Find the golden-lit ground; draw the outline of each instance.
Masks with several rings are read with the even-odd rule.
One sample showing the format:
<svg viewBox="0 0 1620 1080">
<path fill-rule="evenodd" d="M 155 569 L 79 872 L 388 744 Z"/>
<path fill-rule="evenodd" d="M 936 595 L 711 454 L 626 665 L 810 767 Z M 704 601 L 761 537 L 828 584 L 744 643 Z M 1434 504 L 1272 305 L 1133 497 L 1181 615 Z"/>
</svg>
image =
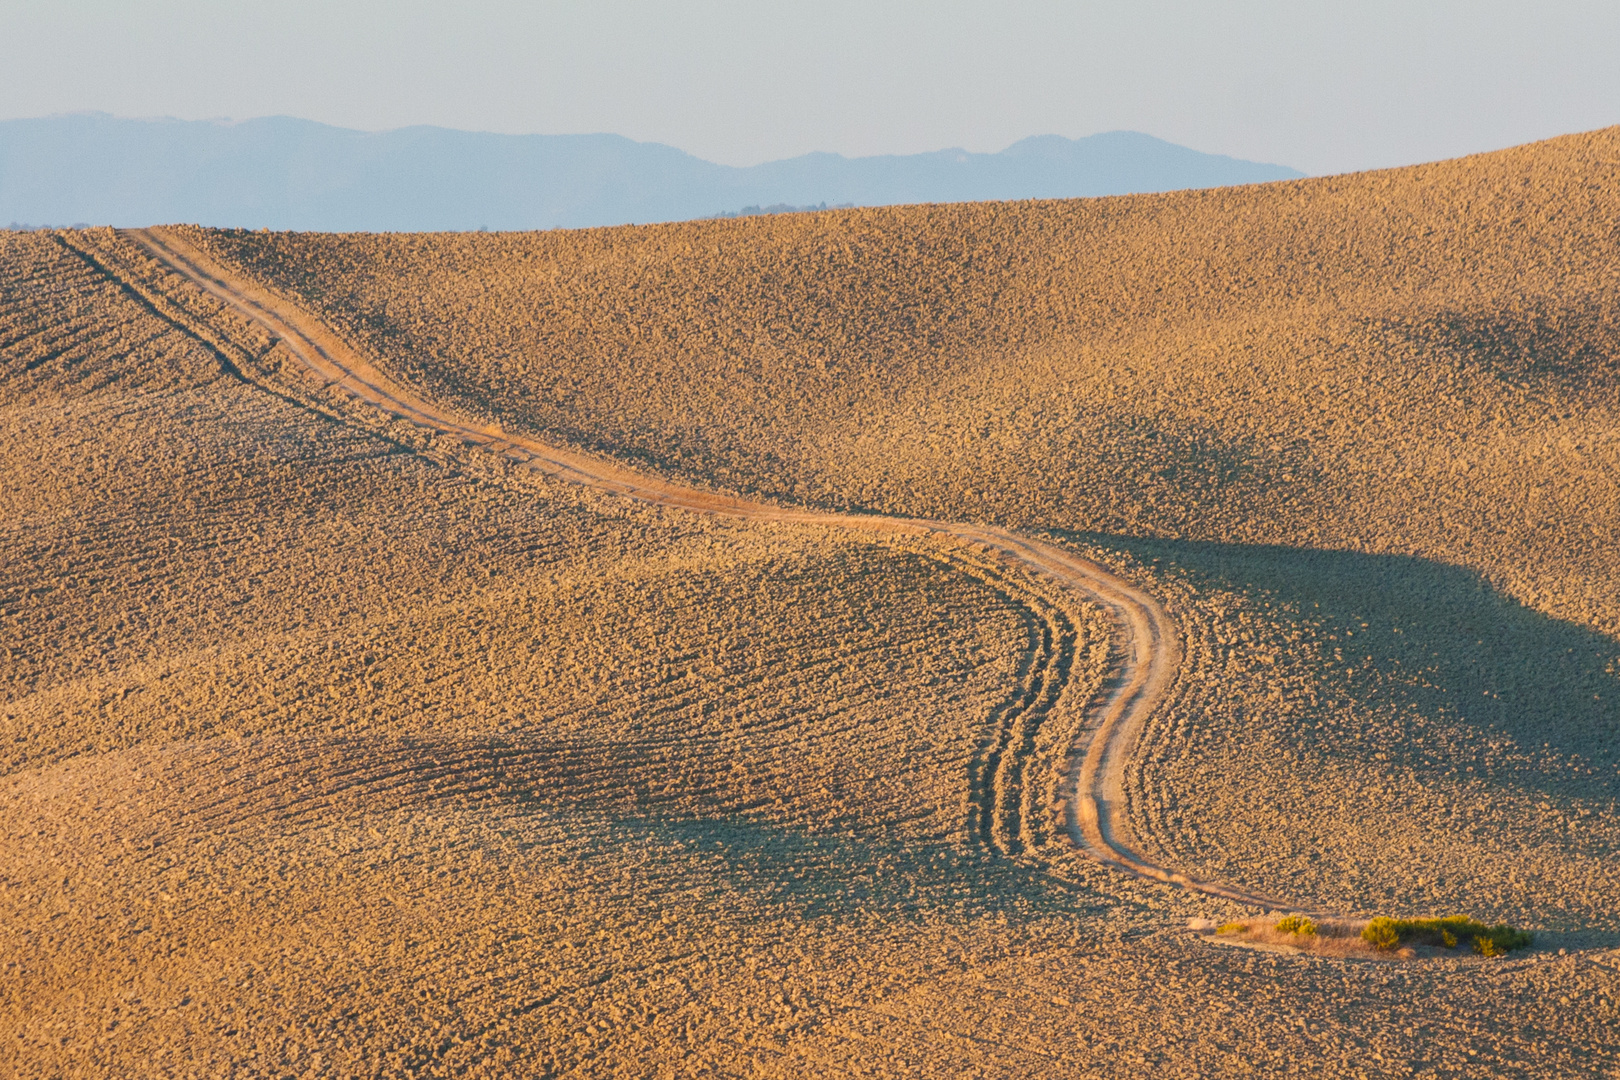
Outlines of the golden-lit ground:
<svg viewBox="0 0 1620 1080">
<path fill-rule="evenodd" d="M 1350 913 L 1466 911 L 1543 930 L 1544 949 L 1528 958 L 1387 964 L 1267 955 L 1203 943 L 1184 926 L 1230 907 L 1076 861 L 1002 856 L 971 828 L 988 725 L 1016 687 L 1036 623 L 1016 584 L 921 542 L 690 517 L 539 480 L 310 388 L 284 372 L 281 350 L 108 233 L 0 235 L 0 516 L 5 778 L 0 778 L 0 1063 L 15 1075 L 1482 1075 L 1591 1076 L 1620 1070 L 1616 839 L 1616 613 L 1612 132 L 1459 163 L 1265 188 L 1089 202 L 905 209 L 521 237 L 190 236 L 304 302 L 400 378 L 458 409 L 723 490 L 1017 525 L 1103 559 L 1164 597 L 1186 637 L 1182 680 L 1142 745 L 1130 792 L 1136 834 L 1173 865 Z M 1089 621 L 1073 680 L 1098 684 L 1102 623 Z"/>
<path fill-rule="evenodd" d="M 676 994 L 670 979 L 696 979 L 737 948 L 735 929 L 801 921 L 914 918 L 920 905 L 984 918 L 985 905 L 1052 906 L 1039 882 L 1003 897 L 979 882 L 987 857 L 967 833 L 970 767 L 1027 644 L 1029 616 L 998 589 L 923 547 L 886 546 L 823 530 L 725 525 L 515 476 L 478 461 L 443 463 L 263 391 L 49 237 L 8 238 L 6 657 L 5 911 L 14 1066 L 59 1061 L 127 1070 L 160 1045 L 209 1069 L 239 1057 L 270 1071 L 319 1051 L 344 1074 L 360 1059 L 481 1061 L 513 1029 L 531 1052 L 591 1008 L 631 1010 L 632 1027 L 745 1006 L 707 993 Z M 362 985 L 377 989 L 351 1037 L 330 1003 Z M 454 1053 L 435 1044 L 445 1024 L 474 1045 Z M 589 1045 L 553 1051 L 559 1061 L 601 1058 Z"/>
<path fill-rule="evenodd" d="M 514 234 L 361 235 L 194 232 L 193 237 L 303 301 L 396 371 L 462 409 L 707 482 L 804 501 L 1126 535 L 1421 555 L 1485 572 L 1497 587 L 1551 615 L 1620 634 L 1620 549 L 1609 542 L 1620 503 L 1615 413 L 1620 385 L 1620 313 L 1614 249 L 1620 198 L 1620 127 L 1473 158 L 1396 170 L 1232 189 L 1088 200 L 882 208 L 646 227 Z"/>
<path fill-rule="evenodd" d="M 1620 447 L 1619 128 L 1458 161 L 1323 180 L 1118 199 L 911 207 L 547 234 L 343 236 L 194 231 L 188 235 L 306 304 L 401 377 L 470 413 L 699 482 L 799 502 L 1004 524 L 1052 536 L 1135 572 L 1174 605 L 1189 651 L 1177 699 L 1152 728 L 1134 780 L 1135 831 L 1170 864 L 1334 911 L 1457 909 L 1564 930 L 1620 931 L 1612 898 L 1620 895 Z"/>
</svg>

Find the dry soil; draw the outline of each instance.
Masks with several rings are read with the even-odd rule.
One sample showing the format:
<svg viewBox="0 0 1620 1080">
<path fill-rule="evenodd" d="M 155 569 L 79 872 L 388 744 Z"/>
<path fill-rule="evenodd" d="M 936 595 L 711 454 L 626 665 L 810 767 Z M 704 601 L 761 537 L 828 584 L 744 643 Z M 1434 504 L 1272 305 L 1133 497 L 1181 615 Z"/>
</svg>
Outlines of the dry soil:
<svg viewBox="0 0 1620 1080">
<path fill-rule="evenodd" d="M 709 489 L 822 509 L 855 508 L 1014 527 L 1098 560 L 1163 600 L 1183 637 L 1180 678 L 1144 733 L 1126 788 L 1135 837 L 1166 864 L 1347 914 L 1468 912 L 1541 930 L 1543 948 L 1524 958 L 1392 965 L 1211 947 L 1184 925 L 1242 909 L 984 831 L 986 752 L 1047 626 L 1036 581 L 929 539 L 690 516 L 551 481 L 310 384 L 285 349 L 111 232 L 0 234 L 0 638 L 5 663 L 0 868 L 0 1062 L 14 1075 L 1321 1075 L 1592 1076 L 1620 1072 L 1616 662 L 1620 131 L 1420 168 L 1243 189 L 1097 201 L 902 208 L 575 233 L 396 237 L 187 232 L 181 234 L 324 320 L 393 378 L 455 412 Z M 1108 622 L 1078 606 L 1071 682 L 1085 696 L 1107 677 Z"/>
</svg>

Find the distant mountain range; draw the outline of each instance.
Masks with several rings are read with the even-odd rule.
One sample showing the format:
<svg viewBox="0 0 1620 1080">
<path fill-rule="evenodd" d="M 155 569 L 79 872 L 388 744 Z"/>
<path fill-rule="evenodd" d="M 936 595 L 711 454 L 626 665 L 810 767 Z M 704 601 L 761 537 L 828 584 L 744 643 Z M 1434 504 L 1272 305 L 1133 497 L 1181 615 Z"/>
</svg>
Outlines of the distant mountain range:
<svg viewBox="0 0 1620 1080">
<path fill-rule="evenodd" d="M 257 228 L 346 231 L 406 231 L 575 227 L 669 221 L 778 208 L 1092 196 L 1230 185 L 1301 177 L 1296 170 L 1193 151 L 1143 134 L 1120 131 L 1073 140 L 1051 135 L 1027 138 L 994 155 L 951 150 L 910 155 L 851 158 L 824 152 L 748 167 L 715 165 L 674 148 L 612 135 L 500 135 L 421 126 L 370 134 L 282 116 L 235 122 L 122 119 L 100 113 L 0 121 L 0 223 L 137 225 L 172 222 Z"/>
</svg>

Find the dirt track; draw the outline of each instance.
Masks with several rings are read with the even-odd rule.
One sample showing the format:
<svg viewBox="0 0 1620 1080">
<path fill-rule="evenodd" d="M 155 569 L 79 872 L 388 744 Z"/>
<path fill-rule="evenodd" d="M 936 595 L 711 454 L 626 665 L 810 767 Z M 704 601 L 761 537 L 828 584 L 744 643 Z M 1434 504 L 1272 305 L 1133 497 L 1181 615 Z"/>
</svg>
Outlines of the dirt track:
<svg viewBox="0 0 1620 1080">
<path fill-rule="evenodd" d="M 1119 632 L 1112 651 L 1116 671 L 1099 699 L 1087 705 L 1088 719 L 1071 749 L 1060 790 L 1062 820 L 1072 841 L 1092 858 L 1124 872 L 1247 904 L 1278 909 L 1289 905 L 1230 885 L 1194 879 L 1154 863 L 1135 850 L 1124 812 L 1124 773 L 1139 732 L 1175 678 L 1181 653 L 1176 628 L 1157 600 L 1098 565 L 1054 546 L 994 527 L 888 516 L 818 513 L 718 495 L 644 476 L 601 460 L 554 447 L 526 437 L 463 422 L 391 380 L 320 323 L 280 297 L 234 275 L 192 245 L 156 227 L 125 233 L 141 248 L 284 343 L 316 378 L 390 414 L 502 455 L 528 469 L 642 501 L 697 512 L 752 520 L 833 526 L 876 533 L 944 536 L 1052 581 L 1108 610 Z M 1023 710 L 1053 708 L 1065 690 L 1059 665 L 1057 686 L 1024 695 Z M 1006 825 L 984 823 L 1005 849 Z M 1015 717 L 1002 717 L 1003 743 L 1017 724 Z M 997 749 L 989 755 L 992 773 L 1004 757 Z M 986 783 L 985 790 L 1005 788 L 1004 784 Z"/>
</svg>

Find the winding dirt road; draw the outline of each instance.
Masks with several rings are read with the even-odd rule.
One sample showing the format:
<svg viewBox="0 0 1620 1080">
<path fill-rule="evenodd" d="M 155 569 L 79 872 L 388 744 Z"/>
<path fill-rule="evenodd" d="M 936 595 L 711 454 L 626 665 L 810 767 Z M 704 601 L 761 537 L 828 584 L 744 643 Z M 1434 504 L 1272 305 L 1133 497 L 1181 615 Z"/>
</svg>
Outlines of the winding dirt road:
<svg viewBox="0 0 1620 1080">
<path fill-rule="evenodd" d="M 830 526 L 873 533 L 944 538 L 1046 578 L 1109 611 L 1118 629 L 1114 675 L 1087 709 L 1090 718 L 1072 747 L 1060 789 L 1063 822 L 1072 841 L 1092 858 L 1128 874 L 1267 909 L 1288 911 L 1290 906 L 1239 888 L 1194 879 L 1157 865 L 1135 850 L 1124 817 L 1124 770 L 1146 719 L 1164 699 L 1180 665 L 1180 641 L 1176 627 L 1156 599 L 1097 564 L 1058 547 L 995 527 L 873 515 L 838 514 L 777 506 L 720 495 L 642 475 L 605 460 L 460 420 L 393 381 L 316 319 L 284 299 L 235 274 L 177 235 L 155 227 L 122 234 L 152 257 L 280 340 L 319 380 L 392 415 L 505 456 L 518 466 L 653 504 L 742 519 Z"/>
</svg>

